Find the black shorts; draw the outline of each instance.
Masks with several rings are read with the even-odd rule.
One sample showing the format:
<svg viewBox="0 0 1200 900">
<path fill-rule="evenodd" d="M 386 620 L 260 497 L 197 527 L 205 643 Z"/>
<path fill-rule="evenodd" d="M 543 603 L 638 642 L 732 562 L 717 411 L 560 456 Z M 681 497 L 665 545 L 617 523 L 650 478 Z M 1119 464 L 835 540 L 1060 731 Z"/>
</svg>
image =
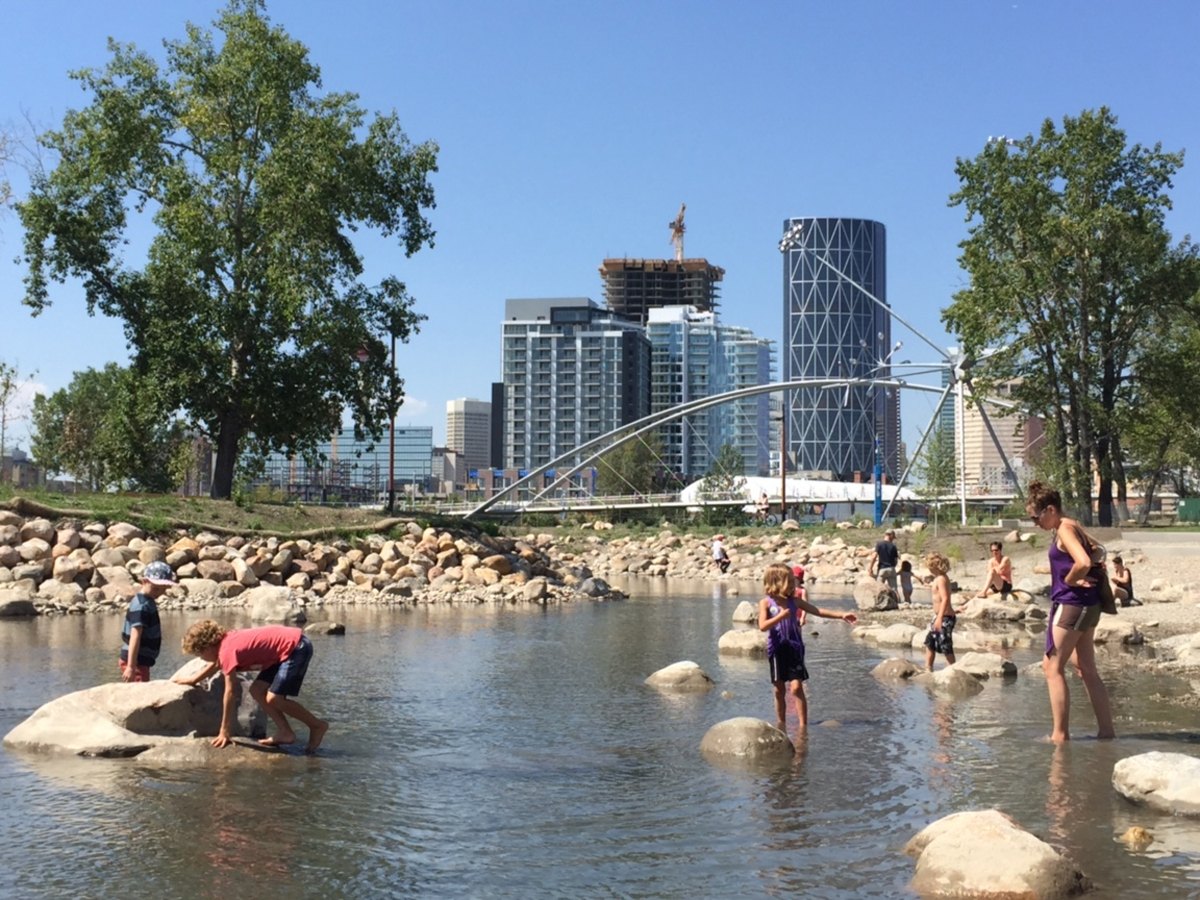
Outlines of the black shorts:
<svg viewBox="0 0 1200 900">
<path fill-rule="evenodd" d="M 796 652 L 790 647 L 784 647 L 774 655 L 768 656 L 771 683 L 783 681 L 805 681 L 810 678 L 806 668 L 803 652 Z"/>
<path fill-rule="evenodd" d="M 956 616 L 944 616 L 941 621 L 941 628 L 937 631 L 931 630 L 926 636 L 924 643 L 926 647 L 934 652 L 944 655 L 954 655 L 953 640 L 953 630 L 956 624 Z"/>
<path fill-rule="evenodd" d="M 311 642 L 306 636 L 302 636 L 298 644 L 286 660 L 263 670 L 255 680 L 268 682 L 270 692 L 279 696 L 293 697 L 299 694 L 313 650 Z"/>
</svg>

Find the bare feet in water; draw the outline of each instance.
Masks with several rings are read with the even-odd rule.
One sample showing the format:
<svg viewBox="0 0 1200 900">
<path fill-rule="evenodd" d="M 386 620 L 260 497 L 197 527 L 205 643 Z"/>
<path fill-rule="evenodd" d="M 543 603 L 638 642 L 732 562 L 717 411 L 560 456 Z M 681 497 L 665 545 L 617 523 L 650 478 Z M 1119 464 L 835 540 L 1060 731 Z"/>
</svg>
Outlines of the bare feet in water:
<svg viewBox="0 0 1200 900">
<path fill-rule="evenodd" d="M 310 730 L 309 736 L 309 740 L 306 746 L 306 752 L 311 754 L 316 752 L 329 728 L 329 722 L 320 719 Z"/>
<path fill-rule="evenodd" d="M 259 740 L 258 744 L 269 747 L 279 747 L 288 746 L 295 743 L 296 737 L 294 733 L 290 733 L 290 737 L 286 734 L 277 734 L 273 737 L 264 738 Z"/>
</svg>

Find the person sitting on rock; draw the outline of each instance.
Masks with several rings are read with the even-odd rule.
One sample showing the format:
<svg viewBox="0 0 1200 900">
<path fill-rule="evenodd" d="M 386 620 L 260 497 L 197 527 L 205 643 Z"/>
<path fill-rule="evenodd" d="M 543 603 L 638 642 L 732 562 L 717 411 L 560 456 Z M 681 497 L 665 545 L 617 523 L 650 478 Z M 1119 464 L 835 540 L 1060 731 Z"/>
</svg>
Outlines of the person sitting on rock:
<svg viewBox="0 0 1200 900">
<path fill-rule="evenodd" d="M 1136 605 L 1142 605 L 1141 601 L 1135 599 L 1134 595 L 1132 574 L 1129 568 L 1125 566 L 1121 555 L 1116 555 L 1112 558 L 1113 566 L 1113 572 L 1110 578 L 1114 596 L 1123 608 Z"/>
<path fill-rule="evenodd" d="M 293 698 L 299 693 L 312 653 L 312 644 L 300 628 L 275 625 L 228 631 L 211 619 L 192 624 L 183 638 L 182 649 L 185 654 L 197 656 L 210 664 L 193 678 L 176 677 L 175 681 L 182 684 L 197 684 L 219 669 L 225 674 L 225 689 L 220 730 L 212 745 L 219 748 L 230 743 L 235 722 L 238 699 L 237 672 L 262 670 L 250 688 L 250 694 L 276 725 L 276 735 L 258 741 L 265 746 L 281 746 L 294 744 L 296 736 L 288 720 L 288 716 L 298 719 L 309 728 L 309 737 L 305 752 L 312 753 L 317 750 L 329 726 L 327 722 L 315 716 Z"/>
<path fill-rule="evenodd" d="M 932 672 L 937 652 L 943 654 L 948 665 L 953 665 L 956 659 L 953 646 L 953 632 L 957 619 L 952 603 L 951 588 L 948 573 L 951 564 L 945 555 L 934 550 L 926 556 L 924 562 L 933 577 L 931 588 L 934 612 L 929 631 L 925 639 L 925 666 L 927 671 Z"/>
<path fill-rule="evenodd" d="M 987 582 L 975 597 L 982 598 L 994 593 L 999 593 L 1002 598 L 1013 591 L 1012 580 L 1012 565 L 1010 557 L 1003 555 L 1002 542 L 995 541 L 990 544 L 991 557 L 988 562 L 987 573 Z"/>
<path fill-rule="evenodd" d="M 141 589 L 131 600 L 126 612 L 122 630 L 122 646 L 119 657 L 119 665 L 122 680 L 126 682 L 149 682 L 150 670 L 155 663 L 160 652 L 162 635 L 160 618 L 156 600 L 164 594 L 170 586 L 176 585 L 173 568 L 165 562 L 157 561 L 148 564 L 142 572 Z"/>
</svg>

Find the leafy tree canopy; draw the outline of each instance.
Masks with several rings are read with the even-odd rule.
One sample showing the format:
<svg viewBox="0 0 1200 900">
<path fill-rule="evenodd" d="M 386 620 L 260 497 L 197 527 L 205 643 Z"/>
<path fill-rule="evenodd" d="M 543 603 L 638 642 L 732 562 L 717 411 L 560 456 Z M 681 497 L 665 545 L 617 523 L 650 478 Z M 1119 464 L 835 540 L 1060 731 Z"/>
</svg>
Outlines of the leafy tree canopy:
<svg viewBox="0 0 1200 900">
<path fill-rule="evenodd" d="M 111 362 L 102 370 L 89 369 L 75 374 L 69 386 L 48 396 L 39 394 L 33 401 L 31 451 L 36 462 L 47 472 L 69 472 L 86 490 L 103 491 L 114 487 L 167 493 L 176 487 L 174 459 L 187 444 L 182 422 L 162 412 L 161 396 L 151 381 Z"/>
<path fill-rule="evenodd" d="M 987 347 L 1002 347 L 973 373 L 976 388 L 985 394 L 995 380 L 1019 379 L 1013 396 L 1030 412 L 1046 418 L 1058 443 L 1048 449 L 1059 457 L 1069 478 L 1061 487 L 1069 499 L 1090 498 L 1093 471 L 1099 472 L 1101 523 L 1110 515 L 1113 462 L 1120 410 L 1127 399 L 1131 377 L 1154 346 L 1145 340 L 1146 326 L 1193 295 L 1200 284 L 1196 248 L 1188 239 L 1173 245 L 1164 224 L 1171 178 L 1182 164 L 1183 154 L 1128 144 L 1114 114 L 1104 108 L 1064 118 L 1061 129 L 1046 119 L 1039 133 L 1015 144 L 993 143 L 973 159 L 958 159 L 956 170 L 962 185 L 949 202 L 965 208 L 970 229 L 959 258 L 971 281 L 943 312 L 943 319 L 962 339 L 967 355 L 978 360 Z M 1081 504 L 1086 519 L 1091 506 Z"/>
<path fill-rule="evenodd" d="M 421 321 L 403 284 L 391 275 L 372 287 L 361 283 L 364 263 L 351 238 L 360 226 L 397 239 L 409 256 L 433 239 L 423 212 L 435 204 L 429 174 L 436 171 L 436 144 L 410 145 L 394 113 L 368 118 L 352 93 L 319 93 L 320 73 L 305 47 L 268 22 L 262 0 L 231 0 L 214 23 L 220 37 L 189 24 L 186 40 L 165 42 L 165 66 L 131 45 L 111 42 L 108 66 L 72 73 L 92 98 L 89 106 L 67 113 L 60 130 L 44 135 L 41 142 L 58 156 L 54 170 L 36 175 L 29 197 L 16 207 L 26 231 L 24 255 L 28 268 L 25 302 L 36 313 L 50 303 L 50 283 L 76 277 L 83 283 L 88 310 L 122 318 L 137 368 L 160 383 L 167 408 L 181 408 L 215 443 L 214 497 L 230 497 L 236 460 L 243 450 L 307 452 L 337 428 L 347 407 L 360 429 L 376 437 L 402 400 L 402 383 L 389 364 L 388 343 L 414 334 Z M 141 214 L 152 216 L 155 232 L 143 265 L 137 266 L 122 258 L 129 218 Z"/>
<path fill-rule="evenodd" d="M 603 495 L 630 495 L 638 493 L 649 494 L 654 490 L 657 476 L 662 466 L 662 450 L 661 439 L 656 431 L 633 439 L 608 452 L 597 461 L 597 492 Z"/>
</svg>

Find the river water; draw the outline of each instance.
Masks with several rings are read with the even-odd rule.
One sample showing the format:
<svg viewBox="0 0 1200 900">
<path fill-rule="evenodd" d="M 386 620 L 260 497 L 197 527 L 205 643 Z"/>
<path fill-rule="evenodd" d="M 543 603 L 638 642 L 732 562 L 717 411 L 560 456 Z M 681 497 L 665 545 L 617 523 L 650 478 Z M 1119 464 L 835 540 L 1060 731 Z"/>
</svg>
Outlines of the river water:
<svg viewBox="0 0 1200 900">
<path fill-rule="evenodd" d="M 1151 748 L 1196 753 L 1195 713 L 1170 704 L 1170 695 L 1194 690 L 1186 681 L 1133 671 L 1119 651 L 1103 658 L 1121 737 L 1112 743 L 1081 740 L 1058 750 L 1042 740 L 1050 718 L 1043 679 L 1025 675 L 961 701 L 938 700 L 920 686 L 881 686 L 869 671 L 888 652 L 854 640 L 843 622 L 817 620 L 808 627 L 811 733 L 792 763 L 771 769 L 728 769 L 708 763 L 697 748 L 708 727 L 735 715 L 774 719 L 765 661 L 721 658 L 715 648 L 739 600 L 719 584 L 630 583 L 631 600 L 547 608 L 476 606 L 391 610 L 364 607 L 335 610 L 348 634 L 319 640 L 301 700 L 334 724 L 319 755 L 213 769 L 152 768 L 132 760 L 35 759 L 0 751 L 0 898 L 519 898 L 728 898 L 752 895 L 817 898 L 907 897 L 912 864 L 901 849 L 925 824 L 954 811 L 997 807 L 1068 851 L 1098 885 L 1095 898 L 1200 897 L 1200 820 L 1174 819 L 1131 806 L 1114 792 L 1109 779 L 1114 761 Z M 5 733 L 48 699 L 113 679 L 120 624 L 116 615 L 0 621 L 0 733 Z M 664 695 L 642 684 L 649 672 L 682 659 L 696 660 L 720 684 L 705 695 Z M 177 640 L 194 614 L 165 614 L 164 678 L 181 662 Z M 1143 853 L 1130 852 L 1116 837 L 1137 823 L 1159 838 Z M 1082 688 L 1075 682 L 1075 731 L 1083 736 L 1092 725 Z M 849 608 L 849 596 L 816 595 L 822 605 Z M 1019 666 L 1037 660 L 1035 650 L 1013 656 Z"/>
</svg>

